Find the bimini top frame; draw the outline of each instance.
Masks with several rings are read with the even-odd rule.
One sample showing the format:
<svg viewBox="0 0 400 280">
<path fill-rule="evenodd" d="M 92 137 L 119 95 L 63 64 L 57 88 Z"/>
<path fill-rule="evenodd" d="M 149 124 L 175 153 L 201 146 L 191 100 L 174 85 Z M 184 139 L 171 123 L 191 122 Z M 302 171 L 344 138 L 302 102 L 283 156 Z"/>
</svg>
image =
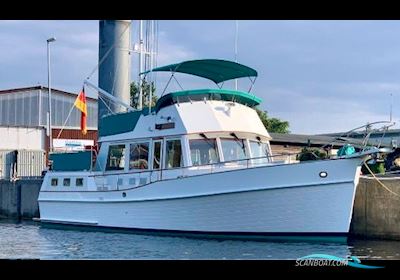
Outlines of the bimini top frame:
<svg viewBox="0 0 400 280">
<path fill-rule="evenodd" d="M 213 59 L 203 59 L 201 60 L 192 60 L 160 67 L 141 73 L 139 75 L 146 75 L 152 72 L 171 72 L 172 74 L 164 90 L 163 95 L 172 78 L 177 78 L 173 77 L 175 73 L 183 73 L 205 78 L 210 80 L 217 84 L 217 86 L 221 89 L 224 82 L 230 80 L 239 78 L 248 77 L 251 82 L 251 86 L 248 91 L 250 93 L 252 86 L 253 86 L 258 75 L 257 71 L 247 66 L 234 62 L 225 60 Z"/>
</svg>

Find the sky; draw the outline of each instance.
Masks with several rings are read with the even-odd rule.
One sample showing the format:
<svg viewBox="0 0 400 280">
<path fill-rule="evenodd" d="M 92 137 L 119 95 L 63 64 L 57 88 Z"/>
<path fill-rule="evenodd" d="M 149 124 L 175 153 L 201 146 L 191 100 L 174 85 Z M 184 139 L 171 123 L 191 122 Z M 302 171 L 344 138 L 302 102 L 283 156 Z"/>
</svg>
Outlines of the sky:
<svg viewBox="0 0 400 280">
<path fill-rule="evenodd" d="M 265 20 L 246 21 L 240 20 L 238 24 L 238 62 L 258 70 L 258 78 L 251 92 L 262 99 L 261 109 L 266 110 L 269 116 L 289 121 L 291 133 L 316 134 L 346 131 L 370 122 L 388 120 L 392 105 L 394 121 L 400 124 L 400 21 L 369 21 Z M 98 61 L 98 43 L 99 23 L 95 20 L 54 20 L 14 21 L 0 20 L 0 90 L 4 89 L 39 85 L 47 86 L 46 39 L 54 36 L 58 40 L 51 45 L 52 87 L 78 93 L 85 78 L 96 68 Z M 193 59 L 212 58 L 235 60 L 235 20 L 159 20 L 159 38 L 157 66 Z M 185 89 L 210 87 L 215 88 L 213 84 L 200 78 L 181 74 L 178 78 Z M 164 89 L 167 74 L 159 73 L 157 77 L 157 89 Z M 132 79 L 137 80 L 137 58 L 135 54 L 132 58 Z M 248 90 L 250 84 L 247 79 L 239 80 L 239 90 Z M 132 37 L 135 44 L 138 24 L 133 20 Z M 234 88 L 233 82 L 226 82 L 224 88 Z M 97 82 L 97 71 L 92 79 Z"/>
</svg>

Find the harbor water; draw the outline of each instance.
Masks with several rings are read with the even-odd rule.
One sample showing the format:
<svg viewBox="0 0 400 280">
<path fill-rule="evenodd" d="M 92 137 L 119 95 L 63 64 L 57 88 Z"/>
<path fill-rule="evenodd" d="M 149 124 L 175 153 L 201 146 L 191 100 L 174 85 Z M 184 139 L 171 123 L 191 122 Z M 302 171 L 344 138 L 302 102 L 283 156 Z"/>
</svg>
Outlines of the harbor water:
<svg viewBox="0 0 400 280">
<path fill-rule="evenodd" d="M 311 254 L 327 254 L 341 257 L 356 256 L 361 260 L 400 260 L 400 242 L 396 241 L 380 240 L 350 239 L 346 242 L 339 243 L 278 241 L 248 241 L 158 236 L 129 233 L 81 230 L 76 228 L 72 229 L 46 228 L 37 223 L 28 221 L 17 222 L 10 220 L 0 220 L 0 259 L 15 259 L 72 260 L 95 259 L 128 260 L 293 260 Z"/>
</svg>

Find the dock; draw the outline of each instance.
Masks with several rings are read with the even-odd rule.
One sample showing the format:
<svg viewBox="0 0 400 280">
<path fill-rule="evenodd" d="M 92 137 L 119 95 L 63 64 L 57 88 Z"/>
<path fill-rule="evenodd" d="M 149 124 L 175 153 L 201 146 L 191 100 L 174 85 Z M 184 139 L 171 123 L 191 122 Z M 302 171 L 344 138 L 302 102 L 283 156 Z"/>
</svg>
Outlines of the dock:
<svg viewBox="0 0 400 280">
<path fill-rule="evenodd" d="M 42 182 L 42 179 L 23 179 L 14 181 L 6 180 L 0 180 L 0 218 L 30 219 L 35 217 L 39 217 L 39 209 L 37 200 Z"/>
<path fill-rule="evenodd" d="M 357 189 L 354 205 L 353 214 L 350 232 L 351 236 L 362 238 L 372 238 L 385 239 L 400 240 L 400 197 L 390 192 L 383 187 L 373 178 L 361 177 Z M 400 177 L 388 177 L 379 179 L 382 183 L 393 192 L 400 194 Z"/>
</svg>

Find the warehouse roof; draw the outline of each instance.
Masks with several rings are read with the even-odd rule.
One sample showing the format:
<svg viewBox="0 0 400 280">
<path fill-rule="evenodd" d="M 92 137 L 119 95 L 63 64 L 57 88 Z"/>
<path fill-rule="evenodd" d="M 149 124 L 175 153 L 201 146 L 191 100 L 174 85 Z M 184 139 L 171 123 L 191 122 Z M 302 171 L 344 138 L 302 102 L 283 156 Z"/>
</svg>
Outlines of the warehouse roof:
<svg viewBox="0 0 400 280">
<path fill-rule="evenodd" d="M 310 143 L 310 146 L 321 146 L 329 144 L 333 144 L 333 146 L 338 147 L 342 146 L 348 143 L 349 144 L 360 147 L 362 146 L 362 139 L 357 139 L 351 138 L 330 136 L 314 135 L 290 134 L 274 133 L 270 133 L 271 138 L 272 136 L 271 144 L 279 144 L 286 145 L 290 144 L 293 145 L 306 146 Z M 386 146 L 384 143 L 380 146 Z"/>
<path fill-rule="evenodd" d="M 399 137 L 400 135 L 400 129 L 390 129 L 386 131 L 377 131 L 372 132 L 370 137 L 372 138 L 389 137 Z M 355 138 L 360 138 L 364 137 L 365 133 L 363 132 L 359 132 L 361 133 L 354 133 L 348 137 Z M 333 136 L 344 135 L 347 133 L 345 132 L 337 132 L 339 133 L 335 133 L 321 134 L 321 136 Z"/>
</svg>

